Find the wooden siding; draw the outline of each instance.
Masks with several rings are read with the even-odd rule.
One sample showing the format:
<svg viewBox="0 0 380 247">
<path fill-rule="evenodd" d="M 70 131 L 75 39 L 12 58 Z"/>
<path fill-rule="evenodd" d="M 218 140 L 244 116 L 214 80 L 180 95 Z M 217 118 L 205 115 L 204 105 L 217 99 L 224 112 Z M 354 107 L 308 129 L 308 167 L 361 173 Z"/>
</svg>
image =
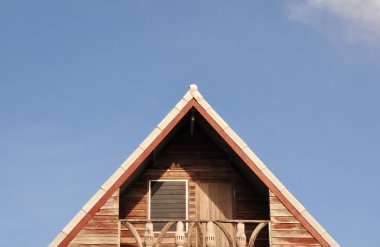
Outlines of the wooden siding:
<svg viewBox="0 0 380 247">
<path fill-rule="evenodd" d="M 269 194 L 270 206 L 270 213 L 271 219 L 270 230 L 271 246 L 276 247 L 288 247 L 295 246 L 299 247 L 306 246 L 322 246 L 313 237 L 301 224 L 289 211 L 270 190 Z"/>
<path fill-rule="evenodd" d="M 148 219 L 148 181 L 162 179 L 171 180 L 175 179 L 188 180 L 188 215 L 189 219 L 196 219 L 196 191 L 197 183 L 206 181 L 219 182 L 231 182 L 234 187 L 235 197 L 233 215 L 233 219 L 269 219 L 269 206 L 268 197 L 260 194 L 242 175 L 231 163 L 228 156 L 222 152 L 212 140 L 200 129 L 195 126 L 194 135 L 190 135 L 190 126 L 185 124 L 182 129 L 170 142 L 155 159 L 138 179 L 125 191 L 121 194 L 120 201 L 120 218 L 125 219 Z M 122 226 L 121 239 L 121 246 L 135 246 L 131 233 Z M 266 227 L 259 236 L 257 240 L 257 246 L 269 246 L 268 235 L 268 230 Z M 144 233 L 144 225 L 137 225 L 137 230 L 142 237 Z M 251 234 L 254 226 L 247 226 L 247 237 Z M 173 242 L 174 239 L 167 238 L 165 243 Z M 169 233 L 167 237 L 171 237 Z"/>
<path fill-rule="evenodd" d="M 119 212 L 119 190 L 117 190 L 112 196 L 88 222 L 70 243 L 68 246 L 71 247 L 87 247 L 91 246 L 96 247 L 119 247 L 119 220 L 118 216 Z"/>
<path fill-rule="evenodd" d="M 279 180 L 274 177 L 261 161 L 256 157 L 246 145 L 226 124 L 204 100 L 196 88 L 190 90 L 185 96 L 183 100 L 178 104 L 158 126 L 144 141 L 139 147 L 133 155 L 133 157 L 128 159 L 122 166 L 101 188 L 106 192 L 96 203 L 90 211 L 82 210 L 77 215 L 70 223 L 57 237 L 52 243 L 52 246 L 57 243 L 61 242 L 60 246 L 66 246 L 81 230 L 88 222 L 89 219 L 93 218 L 98 210 L 111 196 L 127 179 L 134 180 L 135 176 L 131 176 L 136 170 L 144 159 L 152 157 L 152 152 L 159 147 L 161 142 L 184 115 L 192 107 L 199 111 L 206 120 L 232 149 L 231 151 L 227 151 L 227 153 L 233 152 L 247 164 L 249 172 L 253 171 L 265 185 L 275 192 L 278 197 L 307 229 L 323 246 L 330 246 L 329 243 L 333 246 L 337 245 L 335 242 L 323 229 L 302 207 L 289 193 L 283 186 Z M 289 221 L 285 229 L 293 227 L 291 224 L 299 224 L 293 222 L 292 216 L 273 216 L 273 221 L 279 225 L 283 222 Z M 302 244 L 296 244 L 287 243 L 283 244 L 278 244 L 275 246 L 305 246 Z M 234 211 L 235 219 L 238 212 L 237 206 Z M 299 206 L 303 210 L 298 210 Z M 245 167 L 239 167 L 245 170 Z M 137 160 L 135 156 L 139 156 Z M 268 200 L 268 196 L 264 197 Z M 253 208 L 249 205 L 249 209 Z M 302 211 L 302 215 L 298 213 Z M 254 205 L 259 207 L 259 204 Z"/>
<path fill-rule="evenodd" d="M 219 183 L 221 182 L 213 183 L 207 182 L 203 183 L 203 182 L 198 184 L 199 188 L 197 196 L 197 214 L 200 219 L 221 220 L 220 219 L 233 219 L 233 206 L 234 202 L 233 195 L 233 191 L 231 183 Z M 216 228 L 215 231 L 215 235 L 218 246 L 228 246 L 228 241 L 220 229 Z M 232 233 L 233 231 L 232 224 L 221 224 Z M 206 232 L 206 228 L 203 224 L 203 231 Z M 208 199 L 212 197 L 212 200 Z"/>
</svg>

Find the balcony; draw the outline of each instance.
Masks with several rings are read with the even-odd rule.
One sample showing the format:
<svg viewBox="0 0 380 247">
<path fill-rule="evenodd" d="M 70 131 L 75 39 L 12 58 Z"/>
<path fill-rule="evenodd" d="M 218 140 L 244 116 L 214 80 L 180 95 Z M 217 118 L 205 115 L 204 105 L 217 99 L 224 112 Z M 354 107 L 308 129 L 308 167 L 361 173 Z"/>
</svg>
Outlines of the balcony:
<svg viewBox="0 0 380 247">
<path fill-rule="evenodd" d="M 166 219 L 144 220 L 134 220 L 120 219 L 121 231 L 128 231 L 132 237 L 133 241 L 127 241 L 121 236 L 121 245 L 125 244 L 129 246 L 147 247 L 172 246 L 180 247 L 187 246 L 192 246 L 221 247 L 253 247 L 258 235 L 264 227 L 268 224 L 269 220 L 187 220 L 179 221 Z M 155 224 L 163 225 L 163 228 L 158 232 L 153 230 Z M 253 230 L 249 232 L 245 230 L 249 228 Z"/>
</svg>

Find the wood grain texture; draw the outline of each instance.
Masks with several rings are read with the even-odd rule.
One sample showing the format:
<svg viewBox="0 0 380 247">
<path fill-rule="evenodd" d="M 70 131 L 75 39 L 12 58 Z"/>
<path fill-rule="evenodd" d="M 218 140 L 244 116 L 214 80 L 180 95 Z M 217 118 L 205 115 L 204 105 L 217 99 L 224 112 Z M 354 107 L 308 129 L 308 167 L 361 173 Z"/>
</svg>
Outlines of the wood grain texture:
<svg viewBox="0 0 380 247">
<path fill-rule="evenodd" d="M 233 219 L 233 189 L 231 183 L 213 182 L 199 182 L 197 188 L 197 215 L 198 219 L 212 220 Z M 219 246 L 228 246 L 228 241 L 226 237 L 223 233 L 218 227 L 214 226 L 215 230 L 216 244 Z M 230 235 L 233 235 L 233 229 L 231 224 L 221 224 L 226 228 Z M 206 232 L 205 225 L 203 223 L 203 231 Z"/>
<path fill-rule="evenodd" d="M 232 201 L 233 212 L 230 219 L 258 219 L 265 220 L 269 219 L 269 204 L 268 197 L 261 195 L 230 161 L 228 155 L 221 151 L 217 145 L 195 124 L 194 135 L 190 135 L 190 126 L 185 124 L 179 132 L 168 144 L 148 167 L 140 177 L 125 191 L 120 195 L 120 219 L 148 219 L 148 184 L 149 180 L 166 179 L 183 179 L 188 180 L 188 217 L 193 220 L 197 218 L 196 193 L 197 183 L 201 182 L 205 183 L 210 182 L 223 184 L 228 183 L 232 185 L 234 191 Z M 121 237 L 121 246 L 136 246 L 127 229 L 122 228 Z M 268 229 L 265 227 L 259 235 L 257 241 L 257 246 L 269 246 L 268 235 Z M 173 246 L 174 233 L 167 233 L 163 240 L 163 245 Z M 246 225 L 246 234 L 249 236 L 257 224 Z M 192 236 L 195 240 L 197 234 L 194 228 Z M 143 234 L 144 226 L 141 225 L 139 234 Z M 167 210 L 171 206 L 166 204 Z M 161 205 L 165 205 L 164 199 Z"/>
<path fill-rule="evenodd" d="M 271 191 L 269 194 L 270 208 L 271 221 L 270 230 L 270 236 L 271 246 L 275 246 L 278 247 L 282 246 L 286 247 L 297 246 L 297 247 L 304 246 L 321 246 L 317 241 L 306 229 L 286 208 Z"/>
<path fill-rule="evenodd" d="M 335 247 L 334 241 L 329 238 L 324 237 L 320 230 L 321 228 L 318 223 L 300 214 L 297 208 L 298 203 L 294 204 L 291 199 L 281 192 L 276 186 L 278 181 L 275 179 L 268 178 L 261 170 L 260 166 L 256 166 L 256 161 L 250 159 L 248 155 L 239 146 L 239 144 L 235 143 L 235 139 L 227 134 L 224 130 L 225 128 L 220 125 L 221 119 L 213 114 L 211 109 L 206 110 L 201 107 L 200 103 L 189 97 L 187 100 L 189 101 L 179 113 L 157 137 L 147 149 L 143 151 L 141 155 L 132 163 L 121 177 L 117 179 L 109 189 L 93 207 L 89 211 L 62 241 L 58 246 L 67 246 L 68 244 L 98 211 L 103 205 L 122 184 L 135 172 L 143 161 L 152 154 L 155 149 L 187 112 L 193 107 L 198 110 L 207 121 L 226 142 L 248 167 L 251 171 L 255 173 L 265 185 L 271 189 L 284 204 L 289 211 L 293 213 L 302 225 L 324 246 L 330 246 L 331 241 Z M 199 174 L 195 173 L 190 176 L 196 176 Z M 222 178 L 227 180 L 228 176 Z M 287 217 L 285 216 L 277 216 L 280 217 Z"/>
<path fill-rule="evenodd" d="M 257 165 L 261 162 L 259 160 L 251 159 L 249 154 L 245 153 L 238 144 L 234 142 L 233 138 L 226 133 L 221 125 L 219 120 L 214 118 L 214 116 L 210 115 L 210 109 L 206 111 L 197 101 L 194 101 L 194 107 L 206 120 L 212 127 L 232 149 L 242 160 L 248 167 L 251 171 L 255 173 L 259 178 L 283 203 L 290 212 L 294 214 L 299 221 L 313 236 L 322 246 L 326 247 L 335 246 L 340 246 L 330 237 L 324 237 L 318 229 L 323 228 L 316 222 L 311 222 L 302 215 L 297 207 L 302 206 L 298 201 L 290 201 L 295 198 L 290 198 L 284 194 L 280 191 L 279 187 L 283 186 L 279 180 L 273 176 L 269 177 L 267 176 L 271 174 L 268 169 L 266 174 L 264 174 L 265 166 L 264 164 Z"/>
<path fill-rule="evenodd" d="M 118 220 L 119 208 L 119 190 L 112 195 L 109 199 L 100 209 L 88 222 L 68 245 L 70 247 L 80 247 L 84 246 L 89 247 L 89 246 L 98 247 L 119 247 L 119 224 Z"/>
</svg>

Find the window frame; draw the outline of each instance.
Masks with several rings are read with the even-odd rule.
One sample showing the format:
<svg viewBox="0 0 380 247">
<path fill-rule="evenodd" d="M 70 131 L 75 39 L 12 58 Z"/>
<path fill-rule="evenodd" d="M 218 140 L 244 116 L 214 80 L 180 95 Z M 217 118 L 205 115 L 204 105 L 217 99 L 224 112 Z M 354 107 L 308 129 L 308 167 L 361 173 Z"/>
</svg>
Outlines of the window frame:
<svg viewBox="0 0 380 247">
<path fill-rule="evenodd" d="M 148 180 L 148 220 L 151 220 L 151 182 L 185 182 L 186 192 L 186 219 L 184 220 L 188 220 L 189 218 L 189 212 L 188 205 L 189 193 L 188 180 L 184 179 L 152 179 Z M 185 223 L 186 227 L 184 232 L 187 232 L 188 230 L 188 223 Z M 168 229 L 167 233 L 175 233 L 175 231 L 169 231 Z M 154 231 L 154 233 L 159 233 L 162 231 Z"/>
</svg>

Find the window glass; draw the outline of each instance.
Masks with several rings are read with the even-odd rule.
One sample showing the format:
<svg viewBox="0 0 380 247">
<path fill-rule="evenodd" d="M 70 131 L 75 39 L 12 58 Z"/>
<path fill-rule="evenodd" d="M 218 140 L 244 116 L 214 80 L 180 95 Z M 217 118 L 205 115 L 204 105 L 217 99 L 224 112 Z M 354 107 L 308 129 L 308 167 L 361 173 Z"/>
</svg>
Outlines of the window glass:
<svg viewBox="0 0 380 247">
<path fill-rule="evenodd" d="M 167 181 L 162 180 L 158 181 L 150 181 L 150 202 L 149 219 L 162 219 L 187 220 L 187 181 Z M 163 227 L 166 223 L 164 221 L 163 223 L 154 222 L 154 231 L 161 231 Z M 175 231 L 175 225 L 169 230 L 171 231 Z"/>
</svg>

